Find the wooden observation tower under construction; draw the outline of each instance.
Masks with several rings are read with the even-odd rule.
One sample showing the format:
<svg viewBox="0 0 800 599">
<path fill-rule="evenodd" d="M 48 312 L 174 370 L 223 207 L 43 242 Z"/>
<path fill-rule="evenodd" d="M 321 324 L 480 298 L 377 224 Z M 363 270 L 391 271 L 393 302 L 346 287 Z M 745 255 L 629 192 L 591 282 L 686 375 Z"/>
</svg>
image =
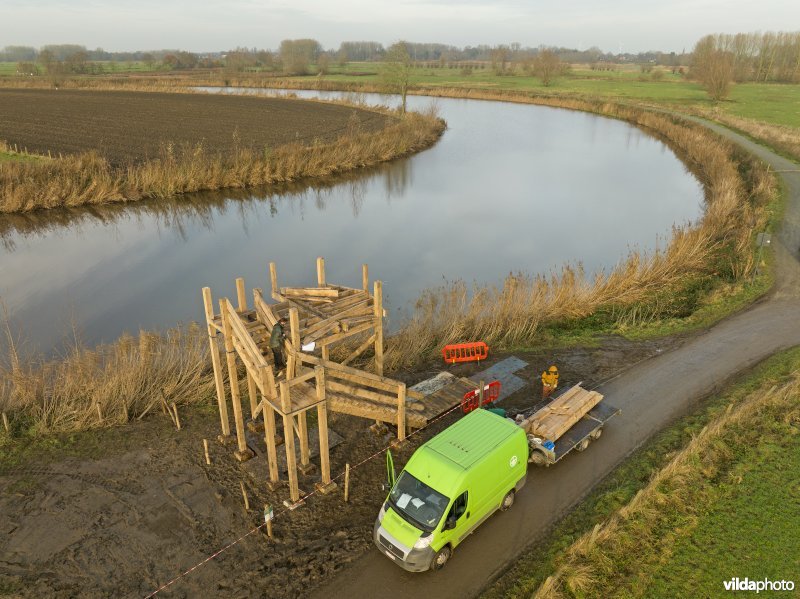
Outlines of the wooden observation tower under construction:
<svg viewBox="0 0 800 599">
<path fill-rule="evenodd" d="M 306 474 L 314 469 L 310 461 L 307 412 L 316 408 L 319 434 L 321 480 L 319 487 L 322 493 L 334 488 L 330 474 L 327 414 L 329 410 L 396 425 L 398 440 L 404 440 L 408 427 L 421 428 L 427 421 L 422 395 L 407 390 L 404 383 L 383 376 L 383 351 L 384 347 L 382 283 L 376 280 L 370 294 L 367 265 L 362 265 L 362 289 L 356 289 L 327 283 L 323 258 L 317 258 L 317 287 L 299 288 L 279 287 L 275 263 L 270 263 L 271 296 L 275 303 L 267 303 L 258 287 L 252 291 L 253 307 L 249 306 L 244 280 L 236 279 L 237 301 L 236 307 L 226 298 L 219 299 L 219 313 L 215 312 L 210 288 L 203 288 L 203 295 L 222 431 L 221 441 L 232 440 L 219 339 L 221 333 L 230 384 L 230 395 L 235 422 L 236 458 L 243 462 L 254 455 L 247 446 L 238 375 L 238 362 L 244 363 L 250 409 L 251 431 L 260 429 L 262 416 L 271 485 L 277 485 L 280 480 L 276 447 L 281 443 L 276 431 L 276 416 L 282 420 L 290 495 L 292 502 L 299 500 L 295 438 L 299 442 L 300 468 Z M 273 327 L 282 316 L 288 318 L 289 328 L 283 347 L 287 365 L 284 373 L 277 377 L 268 345 Z M 371 348 L 374 353 L 372 372 L 347 365 Z M 338 362 L 330 359 L 331 348 L 345 343 L 350 352 Z"/>
</svg>

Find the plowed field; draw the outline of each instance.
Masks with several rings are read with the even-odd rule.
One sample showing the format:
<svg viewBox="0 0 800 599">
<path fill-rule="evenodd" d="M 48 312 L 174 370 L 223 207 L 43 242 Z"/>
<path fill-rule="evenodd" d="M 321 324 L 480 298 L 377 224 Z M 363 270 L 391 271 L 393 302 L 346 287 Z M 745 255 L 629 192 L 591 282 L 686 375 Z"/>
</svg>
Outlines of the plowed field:
<svg viewBox="0 0 800 599">
<path fill-rule="evenodd" d="M 338 105 L 290 99 L 221 95 L 169 93 L 32 89 L 26 90 L 0 89 L 0 140 L 35 153 L 78 153 L 89 150 L 97 150 L 117 166 L 159 156 L 167 143 L 177 147 L 200 144 L 211 153 L 231 151 L 236 145 L 258 149 L 273 147 L 294 141 L 311 143 L 315 140 L 332 141 L 357 121 L 362 132 L 380 130 L 389 118 L 374 112 Z"/>
</svg>

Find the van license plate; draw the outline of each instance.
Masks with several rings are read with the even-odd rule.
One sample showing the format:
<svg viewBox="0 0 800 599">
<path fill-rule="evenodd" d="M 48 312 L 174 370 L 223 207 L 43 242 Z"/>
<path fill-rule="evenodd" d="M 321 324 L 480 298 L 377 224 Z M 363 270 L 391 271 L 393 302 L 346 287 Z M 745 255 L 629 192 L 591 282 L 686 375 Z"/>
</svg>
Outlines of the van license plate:
<svg viewBox="0 0 800 599">
<path fill-rule="evenodd" d="M 389 551 L 385 551 L 385 554 L 392 559 L 394 560 L 397 558 Z"/>
</svg>

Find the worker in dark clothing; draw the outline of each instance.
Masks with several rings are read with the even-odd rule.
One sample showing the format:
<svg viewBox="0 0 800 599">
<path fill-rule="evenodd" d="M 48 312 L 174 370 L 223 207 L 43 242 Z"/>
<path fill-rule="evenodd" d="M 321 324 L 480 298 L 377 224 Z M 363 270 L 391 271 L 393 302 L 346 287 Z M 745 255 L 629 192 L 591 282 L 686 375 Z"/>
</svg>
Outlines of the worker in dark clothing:
<svg viewBox="0 0 800 599">
<path fill-rule="evenodd" d="M 283 354 L 282 345 L 285 338 L 284 326 L 285 326 L 287 320 L 285 317 L 281 317 L 273 327 L 270 337 L 269 346 L 273 353 L 276 371 L 280 371 L 285 369 L 286 365 Z"/>
</svg>

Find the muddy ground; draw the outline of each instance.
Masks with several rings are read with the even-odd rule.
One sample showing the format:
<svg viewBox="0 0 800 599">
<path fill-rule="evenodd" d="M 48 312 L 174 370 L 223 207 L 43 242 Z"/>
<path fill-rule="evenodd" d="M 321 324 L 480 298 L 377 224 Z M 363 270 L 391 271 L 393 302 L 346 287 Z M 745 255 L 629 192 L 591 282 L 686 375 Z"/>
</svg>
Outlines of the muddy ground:
<svg viewBox="0 0 800 599">
<path fill-rule="evenodd" d="M 375 435 L 363 420 L 334 413 L 329 426 L 344 439 L 331 453 L 333 476 L 341 475 L 347 462 L 355 464 L 379 451 L 377 457 L 352 470 L 349 504 L 344 503 L 341 485 L 333 495 L 313 494 L 303 506 L 291 512 L 281 504 L 289 496 L 285 486 L 272 493 L 266 489 L 267 468 L 253 476 L 232 457 L 232 449 L 211 442 L 212 465 L 205 465 L 201 439 L 213 439 L 220 430 L 214 405 L 184 411 L 180 433 L 163 414 L 120 428 L 86 433 L 46 444 L 42 450 L 12 466 L 0 459 L 0 593 L 13 596 L 103 597 L 110 596 L 145 596 L 263 523 L 263 505 L 275 506 L 274 539 L 269 540 L 262 528 L 165 589 L 158 596 L 302 597 L 366 552 L 372 551 L 371 529 L 384 495 L 380 487 L 385 475 L 383 450 L 393 438 Z M 579 381 L 592 388 L 638 362 L 677 345 L 680 341 L 630 342 L 614 338 L 597 347 L 514 354 L 530 364 L 516 374 L 532 382 L 552 361 L 561 368 L 561 389 Z M 443 370 L 467 377 L 508 356 L 498 354 L 482 365 L 467 364 L 445 367 L 438 363 L 403 378 L 411 384 Z M 459 417 L 457 412 L 412 437 L 405 448 L 393 451 L 399 469 L 417 446 Z M 532 384 L 503 401 L 500 407 L 523 409 L 540 400 L 540 387 Z M 312 475 L 300 479 L 301 490 L 312 491 L 317 478 Z M 251 507 L 248 513 L 244 508 L 239 482 L 245 483 Z"/>
<path fill-rule="evenodd" d="M 230 95 L 41 89 L 0 89 L 0 140 L 37 154 L 72 154 L 94 149 L 118 166 L 160 157 L 167 144 L 172 144 L 177 152 L 185 144 L 193 148 L 199 143 L 210 153 L 232 152 L 238 146 L 262 150 L 295 141 L 310 144 L 316 140 L 329 143 L 353 126 L 367 132 L 381 130 L 389 118 L 374 112 L 339 105 L 290 99 Z"/>
</svg>

